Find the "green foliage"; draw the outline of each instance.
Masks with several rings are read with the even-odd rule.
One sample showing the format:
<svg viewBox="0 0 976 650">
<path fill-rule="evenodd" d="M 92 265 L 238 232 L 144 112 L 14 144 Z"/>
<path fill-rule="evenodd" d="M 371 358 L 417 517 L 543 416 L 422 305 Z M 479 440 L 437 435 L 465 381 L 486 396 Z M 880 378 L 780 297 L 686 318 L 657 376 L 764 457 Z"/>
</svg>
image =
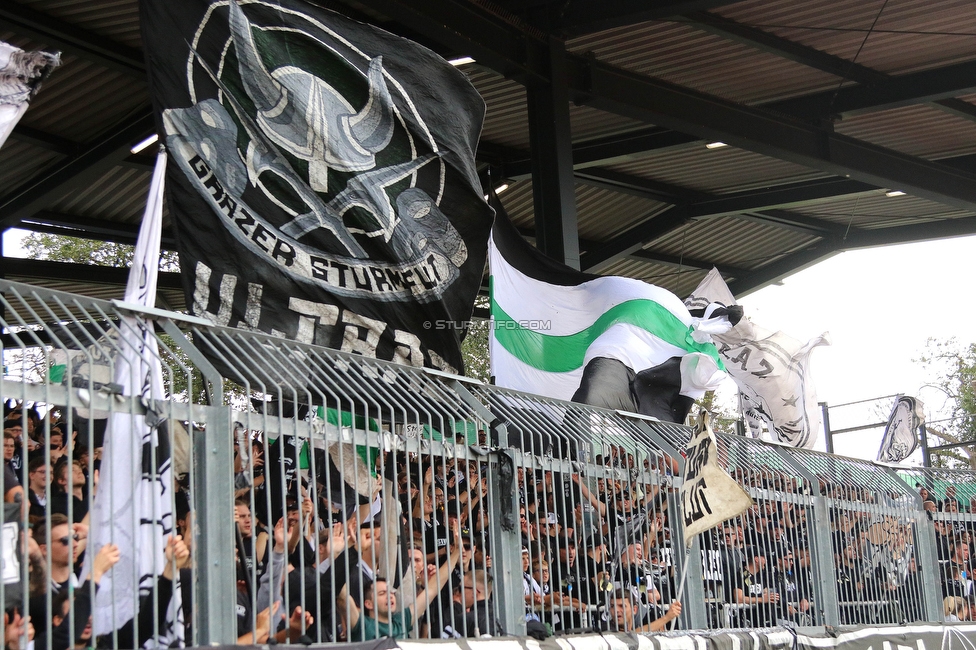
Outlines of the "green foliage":
<svg viewBox="0 0 976 650">
<path fill-rule="evenodd" d="M 470 323 L 461 347 L 462 356 L 464 364 L 464 375 L 488 383 L 490 378 L 489 346 L 490 332 L 490 323 L 486 320 L 477 320 Z M 488 309 L 489 305 L 488 297 L 478 296 L 475 302 L 475 309 Z"/>
<path fill-rule="evenodd" d="M 696 403 L 696 405 L 710 412 L 712 416 L 711 422 L 713 431 L 729 434 L 734 434 L 738 431 L 736 426 L 739 419 L 738 415 L 717 401 L 715 391 L 709 391 L 700 399 Z M 692 415 L 697 415 L 697 410 L 692 408 Z"/>
<path fill-rule="evenodd" d="M 942 452 L 933 457 L 933 466 L 976 468 L 976 343 L 961 344 L 954 338 L 945 340 L 929 339 L 922 356 L 914 361 L 921 364 L 931 378 L 930 382 L 925 386 L 928 411 L 938 413 L 937 422 L 930 423 L 927 428 L 930 434 L 934 434 L 949 444 L 972 441 L 975 447 L 963 447 Z M 941 403 L 932 403 L 931 393 L 941 396 Z"/>
<path fill-rule="evenodd" d="M 464 362 L 464 375 L 488 383 L 490 378 L 490 372 L 489 353 L 488 349 L 490 330 L 488 321 L 474 321 L 468 329 L 466 337 L 462 343 L 461 349 Z"/>
<path fill-rule="evenodd" d="M 27 236 L 22 243 L 29 259 L 50 260 L 72 263 L 124 268 L 131 266 L 134 253 L 134 246 L 109 242 L 104 242 L 74 237 L 34 232 Z M 160 271 L 179 271 L 178 255 L 171 251 L 163 251 L 160 257 Z"/>
</svg>

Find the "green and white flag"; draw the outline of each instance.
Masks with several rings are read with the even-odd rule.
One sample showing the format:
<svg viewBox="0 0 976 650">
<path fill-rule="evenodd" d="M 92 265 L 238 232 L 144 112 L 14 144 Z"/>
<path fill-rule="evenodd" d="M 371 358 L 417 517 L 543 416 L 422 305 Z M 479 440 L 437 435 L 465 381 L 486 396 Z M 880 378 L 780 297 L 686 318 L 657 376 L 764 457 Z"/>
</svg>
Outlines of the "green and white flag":
<svg viewBox="0 0 976 650">
<path fill-rule="evenodd" d="M 662 288 L 632 278 L 595 276 L 579 272 L 547 258 L 523 241 L 498 205 L 489 250 L 490 264 L 492 335 L 490 342 L 491 368 L 497 385 L 554 398 L 637 412 L 672 421 L 683 421 L 693 400 L 716 387 L 727 377 L 710 333 L 729 330 L 729 317 L 723 313 L 708 319 L 694 319 L 678 297 Z"/>
</svg>

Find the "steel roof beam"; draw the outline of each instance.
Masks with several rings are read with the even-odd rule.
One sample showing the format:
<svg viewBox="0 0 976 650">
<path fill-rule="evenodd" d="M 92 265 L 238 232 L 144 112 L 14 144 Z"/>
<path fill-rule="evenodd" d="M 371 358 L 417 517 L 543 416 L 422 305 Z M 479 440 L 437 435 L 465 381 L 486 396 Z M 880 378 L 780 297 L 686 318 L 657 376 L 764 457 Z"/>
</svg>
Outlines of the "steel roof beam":
<svg viewBox="0 0 976 650">
<path fill-rule="evenodd" d="M 151 110 L 147 108 L 122 122 L 83 147 L 83 153 L 49 167 L 0 199 L 0 227 L 6 228 L 34 214 L 75 189 L 96 180 L 130 155 L 129 148 L 154 130 L 155 124 Z"/>
<path fill-rule="evenodd" d="M 74 141 L 27 126 L 18 123 L 14 128 L 10 135 L 11 139 L 50 151 L 66 155 L 75 155 L 78 151 L 78 144 Z"/>
<path fill-rule="evenodd" d="M 850 116 L 946 99 L 976 91 L 976 62 L 966 62 L 934 70 L 930 70 L 890 77 L 887 81 L 846 87 L 763 105 L 764 107 L 795 115 L 816 118 L 836 115 Z M 976 106 L 967 103 L 975 112 Z"/>
<path fill-rule="evenodd" d="M 121 72 L 145 82 L 146 72 L 142 51 L 114 42 L 103 36 L 88 31 L 12 0 L 0 0 L 0 25 L 18 34 L 86 60 L 99 66 Z"/>
<path fill-rule="evenodd" d="M 762 212 L 747 212 L 734 215 L 737 219 L 770 225 L 807 235 L 819 237 L 830 236 L 840 236 L 850 229 L 844 225 L 782 210 L 770 210 Z"/>
<path fill-rule="evenodd" d="M 615 191 L 661 202 L 672 204 L 689 202 L 702 198 L 702 194 L 674 185 L 610 170 L 595 168 L 575 169 L 573 175 L 576 181 L 583 184 Z"/>
<path fill-rule="evenodd" d="M 880 88 L 872 100 L 870 91 L 857 87 L 840 89 L 839 95 L 849 98 L 849 111 L 867 111 L 871 101 L 879 102 L 877 110 L 912 103 L 930 102 L 941 110 L 976 121 L 976 106 L 954 98 L 937 99 L 941 95 L 961 95 L 972 87 L 972 79 L 957 76 L 972 70 L 973 63 L 945 67 L 946 78 L 940 81 L 926 78 L 940 71 L 929 71 L 895 77 L 842 58 L 709 12 L 695 12 L 685 15 L 696 28 L 761 50 L 866 86 Z M 802 105 L 809 98 L 795 98 L 765 105 L 769 108 L 786 112 L 800 111 L 800 115 L 810 115 L 810 110 Z M 818 108 L 829 107 L 832 91 L 809 96 Z M 845 111 L 827 110 L 813 117 L 826 118 Z M 919 98 L 910 102 L 905 98 L 913 92 L 919 93 Z M 959 92 L 947 92 L 947 87 L 955 84 Z M 911 81 L 921 84 L 914 92 L 911 85 Z"/>
<path fill-rule="evenodd" d="M 692 215 L 709 217 L 741 214 L 747 212 L 762 211 L 777 208 L 797 207 L 842 196 L 877 191 L 878 187 L 870 184 L 839 177 L 833 177 L 810 181 L 804 181 L 713 196 L 699 200 L 688 206 Z"/>
<path fill-rule="evenodd" d="M 574 168 L 579 169 L 600 165 L 627 162 L 651 151 L 683 145 L 700 140 L 701 138 L 658 127 L 650 127 L 601 138 L 580 141 L 572 145 Z M 519 154 L 510 152 L 508 158 L 503 161 L 507 177 L 518 180 L 531 176 L 530 155 L 526 152 Z"/>
<path fill-rule="evenodd" d="M 562 5 L 559 14 L 555 16 L 549 15 L 549 22 L 557 32 L 567 35 L 579 35 L 596 32 L 631 24 L 670 17 L 679 14 L 715 8 L 725 5 L 732 4 L 739 0 L 659 0 L 652 2 L 645 0 L 617 0 L 613 3 L 602 0 L 577 0 Z"/>
<path fill-rule="evenodd" d="M 670 221 L 671 227 L 677 228 L 694 218 L 729 216 L 765 223 L 820 237 L 841 234 L 847 229 L 837 224 L 778 209 L 787 206 L 798 206 L 835 197 L 877 190 L 876 186 L 841 178 L 830 178 L 816 181 L 809 181 L 724 195 L 706 196 L 682 206 L 683 220 Z M 635 226 L 595 249 L 589 249 L 581 258 L 581 268 L 593 272 L 608 266 L 617 259 L 632 254 L 636 245 L 642 246 L 667 233 L 663 223 L 653 227 L 651 223 L 656 217 L 651 217 L 648 221 Z"/>
<path fill-rule="evenodd" d="M 13 258 L 0 258 L 0 268 L 4 277 L 14 276 L 56 281 L 77 282 L 111 285 L 116 285 L 124 289 L 128 279 L 129 269 L 93 265 Z M 181 274 L 171 272 L 160 272 L 158 278 L 158 289 L 182 290 Z"/>
<path fill-rule="evenodd" d="M 740 298 L 766 285 L 780 281 L 787 276 L 814 265 L 835 255 L 842 250 L 835 241 L 821 241 L 793 253 L 788 254 L 769 264 L 759 269 L 728 283 L 729 288 L 735 297 Z"/>
<path fill-rule="evenodd" d="M 629 257 L 642 261 L 647 261 L 677 268 L 688 268 L 700 270 L 710 270 L 714 267 L 718 269 L 723 276 L 741 277 L 750 271 L 735 266 L 683 256 L 668 255 L 645 249 L 641 249 L 630 254 Z"/>
<path fill-rule="evenodd" d="M 577 99 L 597 108 L 660 125 L 707 139 L 719 140 L 743 149 L 882 187 L 895 187 L 917 196 L 970 211 L 976 211 L 976 179 L 949 167 L 822 129 L 814 125 L 785 118 L 770 111 L 748 107 L 686 88 L 626 71 L 580 57 L 570 69 L 570 86 L 577 90 Z"/>
<path fill-rule="evenodd" d="M 41 211 L 28 218 L 21 219 L 14 227 L 32 231 L 77 237 L 94 240 L 134 245 L 139 231 L 139 225 L 47 211 Z M 164 249 L 175 250 L 176 246 L 175 236 L 170 229 L 164 229 L 161 238 L 161 245 Z"/>
<path fill-rule="evenodd" d="M 581 270 L 592 273 L 597 273 L 619 259 L 643 249 L 646 244 L 687 223 L 691 220 L 686 206 L 671 206 L 652 214 L 630 229 L 582 255 L 580 261 Z"/>
<path fill-rule="evenodd" d="M 737 279 L 728 285 L 733 294 L 739 297 L 826 259 L 842 251 L 886 245 L 972 235 L 976 234 L 976 217 L 954 218 L 886 228 L 856 230 L 845 237 L 834 237 L 826 238 L 793 254 L 787 255 L 772 263 Z"/>
<path fill-rule="evenodd" d="M 959 218 L 938 220 L 887 228 L 871 229 L 862 229 L 851 235 L 844 241 L 844 249 L 854 249 L 913 242 L 965 236 L 976 234 L 976 217 L 963 217 Z"/>
</svg>

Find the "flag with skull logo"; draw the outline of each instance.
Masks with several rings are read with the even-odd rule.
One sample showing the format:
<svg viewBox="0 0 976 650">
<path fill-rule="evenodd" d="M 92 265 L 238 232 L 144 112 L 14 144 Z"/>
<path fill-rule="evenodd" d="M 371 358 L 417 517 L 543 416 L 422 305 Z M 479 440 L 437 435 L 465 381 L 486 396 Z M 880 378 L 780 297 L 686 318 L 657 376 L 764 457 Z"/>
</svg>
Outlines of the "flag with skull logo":
<svg viewBox="0 0 976 650">
<path fill-rule="evenodd" d="M 468 320 L 484 269 L 492 211 L 484 200 L 473 160 L 486 105 L 464 75 L 432 52 L 412 42 L 297 0 L 142 0 L 141 20 L 160 132 L 173 160 L 166 186 L 190 311 L 221 325 L 245 328 L 406 364 L 461 372 L 459 323 Z"/>
</svg>

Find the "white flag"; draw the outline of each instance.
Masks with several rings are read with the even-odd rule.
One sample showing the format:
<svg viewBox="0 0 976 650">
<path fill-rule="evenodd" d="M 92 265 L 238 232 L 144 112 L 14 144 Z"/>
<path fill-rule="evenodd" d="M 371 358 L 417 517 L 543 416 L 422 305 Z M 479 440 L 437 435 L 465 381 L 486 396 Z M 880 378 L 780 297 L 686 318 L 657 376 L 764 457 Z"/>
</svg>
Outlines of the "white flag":
<svg viewBox="0 0 976 650">
<path fill-rule="evenodd" d="M 702 410 L 696 428 L 687 445 L 683 481 L 680 490 L 680 503 L 686 546 L 691 546 L 695 536 L 740 514 L 753 505 L 753 500 L 732 477 L 719 467 L 716 440 L 710 426 L 708 411 Z"/>
<path fill-rule="evenodd" d="M 887 423 L 879 450 L 877 460 L 890 463 L 898 463 L 911 455 L 919 447 L 919 428 L 924 425 L 925 420 L 922 401 L 912 397 L 903 396 L 896 399 Z"/>
<path fill-rule="evenodd" d="M 778 441 L 795 447 L 814 448 L 821 426 L 821 418 L 810 368 L 810 354 L 816 346 L 831 344 L 827 332 L 804 344 L 784 333 L 766 330 L 743 317 L 729 332 L 712 334 L 728 372 L 739 388 L 742 411 L 751 429 L 758 429 L 763 421 Z M 712 269 L 684 303 L 693 314 L 710 303 L 718 303 L 729 306 L 737 303 L 717 269 Z"/>
<path fill-rule="evenodd" d="M 39 89 L 41 83 L 53 69 L 60 64 L 60 54 L 40 51 L 28 52 L 4 42 L 0 42 L 0 146 L 1 148 L 27 109 L 30 101 Z"/>
<path fill-rule="evenodd" d="M 122 559 L 103 578 L 96 596 L 93 617 L 93 630 L 96 635 L 109 634 L 137 616 L 140 594 L 149 593 L 165 566 L 164 550 L 169 536 L 175 534 L 175 519 L 172 507 L 173 478 L 168 434 L 156 427 L 152 410 L 145 416 L 118 411 L 111 415 L 105 435 L 99 487 L 91 509 L 91 557 L 106 543 L 119 545 Z M 159 352 L 149 324 L 128 315 L 121 320 L 120 354 L 116 360 L 115 381 L 122 386 L 125 395 L 140 398 L 147 405 L 164 398 Z M 160 248 L 163 188 L 167 153 L 160 149 L 125 294 L 125 302 L 147 307 L 155 305 Z M 179 580 L 177 573 L 163 629 L 145 645 L 163 647 L 184 646 L 183 624 Z M 153 634 L 153 630 L 140 630 L 140 635 Z"/>
</svg>

